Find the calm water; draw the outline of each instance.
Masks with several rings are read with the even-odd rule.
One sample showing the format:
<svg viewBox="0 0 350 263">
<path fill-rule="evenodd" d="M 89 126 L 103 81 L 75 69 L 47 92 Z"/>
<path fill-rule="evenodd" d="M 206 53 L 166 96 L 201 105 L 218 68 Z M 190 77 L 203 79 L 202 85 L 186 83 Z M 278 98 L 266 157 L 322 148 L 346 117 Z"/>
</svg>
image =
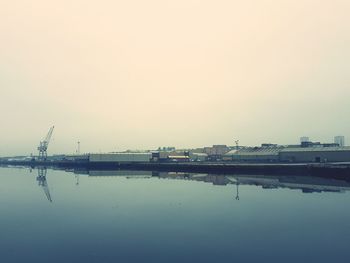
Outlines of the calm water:
<svg viewBox="0 0 350 263">
<path fill-rule="evenodd" d="M 53 170 L 42 171 L 38 180 L 38 170 L 11 168 L 0 168 L 0 262 L 206 262 L 349 262 L 350 226 L 350 187 L 348 183 L 331 180 L 308 179 L 295 177 L 269 177 L 223 176 L 192 174 L 182 174 L 120 171 L 116 172 L 92 172 L 78 175 L 72 172 Z"/>
</svg>

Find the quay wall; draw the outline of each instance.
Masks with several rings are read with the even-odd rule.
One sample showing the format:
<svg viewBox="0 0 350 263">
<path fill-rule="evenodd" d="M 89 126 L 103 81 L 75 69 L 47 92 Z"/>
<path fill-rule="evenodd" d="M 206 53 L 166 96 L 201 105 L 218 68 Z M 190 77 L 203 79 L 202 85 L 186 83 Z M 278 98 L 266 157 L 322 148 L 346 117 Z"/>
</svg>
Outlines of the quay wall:
<svg viewBox="0 0 350 263">
<path fill-rule="evenodd" d="M 202 173 L 221 174 L 246 174 L 255 175 L 259 174 L 264 175 L 284 175 L 307 176 L 320 176 L 330 178 L 336 178 L 350 180 L 350 163 L 338 164 L 276 164 L 228 163 L 163 163 L 135 162 L 83 162 L 61 161 L 33 161 L 29 162 L 23 161 L 0 161 L 0 165 L 15 166 L 42 167 L 54 167 L 64 169 L 77 168 L 81 168 L 89 170 L 110 170 L 114 169 L 137 170 L 162 171 L 177 172 Z"/>
</svg>

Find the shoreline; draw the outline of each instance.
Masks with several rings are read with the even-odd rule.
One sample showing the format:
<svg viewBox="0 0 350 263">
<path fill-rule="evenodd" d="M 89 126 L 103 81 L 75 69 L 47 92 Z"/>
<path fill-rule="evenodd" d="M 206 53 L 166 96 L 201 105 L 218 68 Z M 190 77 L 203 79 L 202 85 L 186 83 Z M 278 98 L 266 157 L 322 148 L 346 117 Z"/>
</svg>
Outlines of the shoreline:
<svg viewBox="0 0 350 263">
<path fill-rule="evenodd" d="M 135 163 L 101 162 L 88 162 L 54 161 L 0 161 L 0 165 L 5 166 L 22 166 L 35 168 L 36 167 L 41 167 L 65 169 L 90 170 L 134 170 L 157 171 L 180 172 L 199 173 L 222 174 L 245 174 L 250 175 L 254 174 L 267 175 L 285 175 L 308 176 L 314 176 L 330 178 L 350 180 L 350 163 L 264 163 L 234 163 L 230 162 L 224 163 L 197 163 L 193 162 L 187 163 Z"/>
</svg>

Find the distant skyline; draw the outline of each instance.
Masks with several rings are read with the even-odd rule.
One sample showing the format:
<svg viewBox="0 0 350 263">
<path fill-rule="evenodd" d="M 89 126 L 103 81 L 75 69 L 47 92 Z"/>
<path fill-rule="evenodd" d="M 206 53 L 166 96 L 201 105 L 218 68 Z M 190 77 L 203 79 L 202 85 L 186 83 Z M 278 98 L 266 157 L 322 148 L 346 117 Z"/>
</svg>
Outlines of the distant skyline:
<svg viewBox="0 0 350 263">
<path fill-rule="evenodd" d="M 0 105 L 1 117 L 0 156 L 37 153 L 36 148 L 52 125 L 56 126 L 48 153 L 74 153 L 77 148 L 77 141 L 81 141 L 81 152 L 106 152 L 130 149 L 155 149 L 161 146 L 174 146 L 178 148 L 193 148 L 221 144 L 233 145 L 238 138 L 241 145 L 259 145 L 263 143 L 294 144 L 303 136 L 308 136 L 312 141 L 333 142 L 334 136 L 341 135 L 350 138 L 349 106 L 350 90 L 349 62 L 350 58 L 350 0 L 321 1 L 263 0 L 234 1 L 230 0 L 187 0 L 75 1 L 13 0 L 0 2 Z"/>
</svg>

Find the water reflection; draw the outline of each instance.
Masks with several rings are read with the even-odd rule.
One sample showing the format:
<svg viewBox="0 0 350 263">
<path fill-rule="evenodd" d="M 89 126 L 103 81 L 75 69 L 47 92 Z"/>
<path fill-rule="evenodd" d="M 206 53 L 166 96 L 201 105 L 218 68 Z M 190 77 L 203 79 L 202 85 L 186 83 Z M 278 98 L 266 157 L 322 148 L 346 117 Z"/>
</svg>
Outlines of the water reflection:
<svg viewBox="0 0 350 263">
<path fill-rule="evenodd" d="M 239 185 L 252 185 L 261 187 L 264 189 L 272 189 L 283 188 L 287 189 L 300 190 L 304 193 L 336 192 L 342 192 L 350 190 L 350 182 L 343 180 L 306 176 L 297 176 L 253 175 L 224 175 L 208 174 L 188 173 L 174 172 L 142 171 L 128 171 L 118 170 L 112 171 L 110 170 L 106 171 L 92 170 L 88 171 L 74 170 L 76 177 L 80 174 L 92 177 L 123 176 L 129 179 L 147 179 L 152 178 L 167 179 L 191 181 L 210 183 L 217 186 L 236 185 L 236 194 L 235 199 L 239 201 Z"/>
<path fill-rule="evenodd" d="M 123 177 L 127 179 L 146 179 L 157 178 L 161 179 L 191 181 L 209 183 L 218 186 L 235 185 L 235 190 L 234 199 L 238 201 L 240 200 L 240 195 L 239 188 L 244 185 L 257 186 L 266 189 L 278 189 L 280 188 L 294 190 L 300 190 L 304 193 L 317 193 L 328 192 L 341 193 L 350 190 L 350 182 L 343 180 L 306 176 L 294 176 L 256 175 L 225 175 L 209 174 L 193 173 L 171 172 L 147 171 L 113 170 L 66 170 L 66 172 L 73 173 L 75 177 L 75 185 L 79 187 L 80 181 L 80 176 L 95 177 L 111 177 L 115 176 L 119 177 Z M 48 201 L 52 203 L 52 198 L 47 179 L 47 175 L 48 171 L 46 167 L 39 167 L 37 170 L 37 175 L 36 179 L 39 185 L 42 189 Z"/>
<path fill-rule="evenodd" d="M 0 219 L 1 232 L 0 243 L 0 262 L 183 262 L 281 262 L 305 262 L 312 256 L 312 262 L 347 262 L 350 233 L 350 213 L 348 207 L 350 201 L 349 182 L 323 178 L 294 176 L 228 175 L 177 173 L 168 172 L 72 170 L 66 171 L 42 168 L 33 170 L 30 177 L 27 169 L 0 169 L 0 208 L 2 212 Z M 335 194 L 340 192 L 347 192 L 341 195 Z"/>
<path fill-rule="evenodd" d="M 76 181 L 76 186 L 80 185 L 79 184 L 79 174 L 77 174 L 75 175 Z"/>
<path fill-rule="evenodd" d="M 46 174 L 47 176 L 47 168 L 43 167 L 44 168 L 38 168 L 38 176 L 36 178 L 37 181 L 39 186 L 41 186 L 48 200 L 48 201 L 52 202 L 52 200 L 49 188 L 47 181 Z"/>
</svg>

